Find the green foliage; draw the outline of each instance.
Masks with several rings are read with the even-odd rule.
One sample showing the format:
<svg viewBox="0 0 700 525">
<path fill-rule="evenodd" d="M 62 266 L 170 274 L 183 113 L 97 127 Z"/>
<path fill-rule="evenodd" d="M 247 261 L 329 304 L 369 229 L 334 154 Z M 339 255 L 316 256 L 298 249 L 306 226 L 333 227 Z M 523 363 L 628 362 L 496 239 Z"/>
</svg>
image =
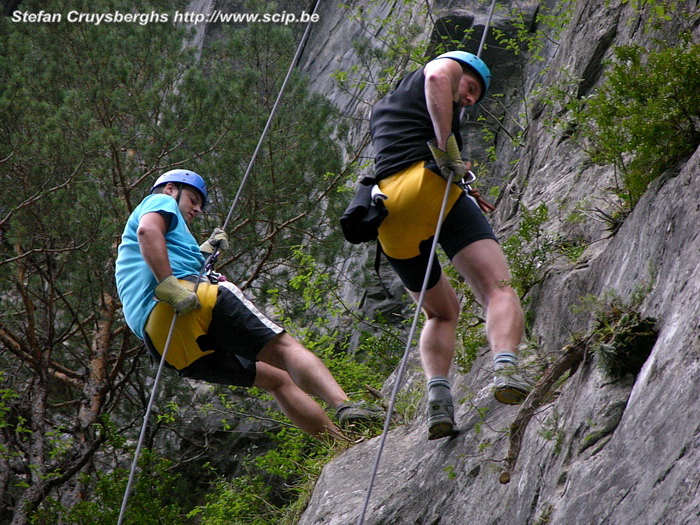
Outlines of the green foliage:
<svg viewBox="0 0 700 525">
<path fill-rule="evenodd" d="M 294 247 L 304 244 L 320 258 L 330 258 L 337 246 L 333 241 L 318 242 L 327 238 L 337 211 L 335 204 L 326 202 L 325 196 L 339 185 L 340 156 L 338 146 L 331 137 L 335 110 L 323 96 L 307 92 L 307 79 L 292 74 L 278 110 L 231 219 L 230 235 L 235 238 L 236 249 L 222 255 L 218 268 L 245 288 L 255 286 L 257 296 L 264 297 L 267 289 L 284 287 L 296 274 L 295 264 L 291 261 Z M 203 231 L 222 223 L 228 213 L 265 123 L 277 98 L 286 69 L 294 55 L 295 45 L 291 28 L 273 24 L 253 24 L 243 28 L 226 26 L 206 57 L 213 72 L 228 64 L 220 83 L 247 84 L 236 93 L 241 104 L 236 109 L 236 121 L 226 135 L 217 139 L 221 147 L 217 154 L 203 159 L 203 171 L 213 175 L 216 198 L 206 223 L 200 225 Z M 257 2 L 248 7 L 251 11 L 268 12 L 273 8 Z"/>
<path fill-rule="evenodd" d="M 700 141 L 698 114 L 699 51 L 691 36 L 695 16 L 674 1 L 647 1 L 626 0 L 639 16 L 629 18 L 641 22 L 645 33 L 654 31 L 657 38 L 647 49 L 636 44 L 615 49 L 603 86 L 590 96 L 582 97 L 580 90 L 583 80 L 565 68 L 557 72 L 555 83 L 547 86 L 536 86 L 531 95 L 541 100 L 541 106 L 551 108 L 543 116 L 558 136 L 573 140 L 588 153 L 593 161 L 614 166 L 620 179 L 611 190 L 619 196 L 622 207 L 604 217 L 614 232 L 654 179 L 694 151 Z M 557 3 L 553 9 L 540 7 L 534 21 L 525 20 L 518 11 L 511 14 L 516 31 L 513 37 L 494 29 L 500 44 L 517 54 L 525 54 L 529 59 L 542 60 L 545 43 L 558 40 L 561 30 L 569 23 L 574 7 L 574 2 Z M 650 51 L 653 44 L 659 50 Z"/>
<path fill-rule="evenodd" d="M 655 319 L 641 316 L 637 307 L 648 294 L 652 284 L 642 283 L 632 294 L 629 301 L 625 302 L 614 292 L 610 292 L 601 298 L 586 296 L 581 299 L 581 305 L 576 308 L 577 311 L 590 311 L 594 319 L 590 332 L 585 338 L 577 337 L 577 344 L 584 344 L 587 350 L 596 356 L 598 364 L 606 375 L 612 379 L 619 379 L 628 374 L 637 374 L 649 356 L 658 336 L 657 323 Z"/>
<path fill-rule="evenodd" d="M 546 206 L 543 204 L 532 210 L 522 207 L 521 221 L 515 233 L 503 243 L 503 249 L 508 261 L 511 271 L 512 280 L 510 284 L 518 291 L 520 297 L 524 297 L 531 288 L 541 281 L 548 263 L 550 262 L 555 244 L 555 240 L 553 236 L 544 231 L 543 227 L 548 218 L 548 211 Z"/>
<path fill-rule="evenodd" d="M 567 258 L 570 262 L 577 262 L 579 260 L 589 244 L 584 238 L 571 238 L 569 239 L 559 239 L 556 245 L 556 252 L 561 254 Z"/>
<path fill-rule="evenodd" d="M 371 333 L 363 330 L 360 334 L 360 340 L 357 350 L 357 354 L 368 360 L 368 365 L 376 371 L 391 371 L 397 366 L 400 359 L 403 355 L 406 343 L 403 337 L 403 333 L 396 326 L 392 326 L 388 321 L 379 316 L 372 323 L 372 328 L 379 329 L 379 333 Z"/>
<path fill-rule="evenodd" d="M 143 450 L 139 463 L 140 474 L 134 484 L 125 517 L 125 522 L 152 525 L 167 523 L 175 525 L 185 523 L 185 513 L 180 503 L 188 498 L 184 495 L 188 489 L 182 478 L 172 471 L 172 461 L 158 457 L 148 450 Z M 80 502 L 70 508 L 66 508 L 57 500 L 49 500 L 31 519 L 32 524 L 61 523 L 67 525 L 88 525 L 96 523 L 116 523 L 118 518 L 129 472 L 123 468 L 104 473 L 100 473 L 94 487 L 94 492 L 90 500 Z"/>
<path fill-rule="evenodd" d="M 535 20 L 526 18 L 526 11 L 519 10 L 518 6 L 511 9 L 509 16 L 509 32 L 492 26 L 491 31 L 498 44 L 517 57 L 521 57 L 521 62 L 523 69 L 527 61 L 543 61 L 547 58 L 544 54 L 545 46 L 559 40 L 561 33 L 570 22 L 575 5 L 572 1 L 556 2 L 553 7 L 540 5 L 535 13 Z M 524 110 L 519 114 L 511 114 L 505 104 L 503 94 L 491 93 L 490 98 L 498 104 L 500 115 L 493 111 L 487 111 L 487 116 L 479 116 L 477 121 L 484 122 L 483 135 L 486 157 L 491 164 L 498 162 L 497 153 L 501 137 L 506 136 L 513 148 L 522 148 L 531 119 L 529 97 L 525 97 L 523 101 Z M 498 188 L 491 188 L 490 193 L 495 198 L 498 194 Z M 516 157 L 510 162 L 514 165 L 518 165 L 520 158 Z M 540 89 L 536 87 L 534 93 Z M 482 170 L 482 176 L 486 170 Z"/>
<path fill-rule="evenodd" d="M 267 288 L 265 300 L 274 308 L 277 318 L 286 325 L 296 325 L 295 333 L 301 338 L 308 341 L 309 345 L 324 344 L 325 341 L 333 336 L 325 333 L 321 342 L 305 334 L 320 334 L 325 331 L 333 321 L 342 311 L 336 300 L 339 284 L 332 273 L 333 269 L 325 265 L 311 254 L 308 246 L 292 246 L 290 248 L 291 256 L 289 266 L 295 270 L 288 275 L 289 279 L 287 286 L 283 289 L 277 288 Z"/>
<path fill-rule="evenodd" d="M 213 491 L 206 495 L 206 504 L 198 507 L 189 513 L 188 517 L 196 517 L 202 525 L 275 525 L 274 510 L 265 499 L 270 494 L 270 487 L 262 476 L 251 475 L 235 478 L 229 482 L 221 481 L 213 487 Z"/>
<path fill-rule="evenodd" d="M 541 506 L 543 507 L 533 525 L 550 525 L 551 521 L 551 516 L 554 511 L 554 506 L 550 503 L 546 502 Z"/>
<path fill-rule="evenodd" d="M 455 354 L 455 363 L 458 368 L 459 372 L 465 374 L 469 372 L 478 355 L 479 351 L 488 345 L 482 319 L 472 318 L 477 320 L 475 324 L 469 324 L 469 319 L 463 315 L 460 318 L 457 332 L 458 344 Z"/>
<path fill-rule="evenodd" d="M 560 110 L 552 113 L 551 127 L 558 133 L 571 138 L 589 154 L 591 160 L 597 163 L 614 165 L 621 179 L 613 190 L 620 198 L 628 212 L 637 202 L 652 181 L 694 151 L 700 143 L 700 93 L 700 45 L 694 44 L 687 35 L 681 35 L 680 43 L 653 51 L 638 45 L 621 46 L 615 49 L 605 80 L 598 90 L 588 97 L 580 98 L 577 91 L 580 80 L 570 74 L 563 76 L 557 84 L 549 87 L 543 100 Z"/>
<path fill-rule="evenodd" d="M 553 452 L 556 454 L 560 454 L 565 437 L 565 432 L 562 425 L 561 416 L 555 408 L 542 424 L 539 433 L 543 438 L 554 442 L 554 447 Z"/>
<path fill-rule="evenodd" d="M 597 320 L 596 333 L 592 348 L 596 355 L 600 366 L 607 375 L 614 379 L 623 377 L 627 374 L 637 374 L 649 356 L 658 336 L 655 319 L 649 318 L 642 318 L 638 312 L 624 309 L 614 306 Z"/>
<path fill-rule="evenodd" d="M 265 454 L 255 457 L 250 456 L 242 459 L 245 473 L 228 481 L 220 480 L 211 492 L 207 493 L 203 504 L 194 508 L 188 515 L 204 525 L 242 524 L 251 525 L 279 525 L 296 523 L 304 509 L 323 466 L 344 448 L 337 443 L 316 441 L 294 427 L 285 427 L 265 433 L 274 446 Z"/>
<path fill-rule="evenodd" d="M 603 164 L 614 164 L 623 176 L 619 194 L 629 206 L 633 207 L 652 181 L 679 161 L 692 153 L 700 142 L 700 45 L 692 43 L 689 37 L 683 35 L 679 45 L 652 52 L 636 44 L 617 48 L 606 80 L 597 92 L 589 97 L 573 120 L 577 136 L 586 141 L 586 147 L 593 161 Z"/>
<path fill-rule="evenodd" d="M 328 269 L 310 254 L 306 248 L 295 247 L 293 261 L 297 274 L 289 281 L 289 290 L 267 289 L 269 303 L 275 308 L 276 315 L 283 323 L 287 330 L 321 358 L 347 393 L 358 394 L 366 391 L 366 384 L 377 390 L 395 365 L 397 338 L 388 332 L 378 337 L 364 334 L 356 356 L 347 353 L 347 342 L 336 325 L 338 321 L 347 311 L 338 299 L 338 281 Z M 294 292 L 295 303 L 290 302 L 290 290 Z"/>
<path fill-rule="evenodd" d="M 680 10 L 681 14 L 683 8 L 679 9 L 677 0 L 624 0 L 620 3 L 631 5 L 635 10 L 641 14 L 645 9 L 650 15 L 645 19 L 644 26 L 644 30 L 648 32 L 651 29 L 656 28 L 665 23 L 674 19 L 674 13 L 677 17 Z"/>
<path fill-rule="evenodd" d="M 479 350 L 487 346 L 487 342 L 484 327 L 485 320 L 482 316 L 482 308 L 476 300 L 474 294 L 452 265 L 444 264 L 442 268 L 461 301 L 459 322 L 456 330 L 457 344 L 455 351 L 455 362 L 460 373 L 465 374 L 469 372 L 478 355 Z"/>
<path fill-rule="evenodd" d="M 553 8 L 542 4 L 537 11 L 535 21 L 526 20 L 522 11 L 512 8 L 509 19 L 515 32 L 514 36 L 510 36 L 496 27 L 492 28 L 493 33 L 498 43 L 516 55 L 525 54 L 528 58 L 540 61 L 544 60 L 542 53 L 547 41 L 557 41 L 563 28 L 569 23 L 576 2 L 567 1 L 563 2 L 557 2 Z"/>
<path fill-rule="evenodd" d="M 348 15 L 356 20 L 364 30 L 364 35 L 352 41 L 352 45 L 359 59 L 360 63 L 349 68 L 340 68 L 332 74 L 338 88 L 371 105 L 374 100 L 364 100 L 364 90 L 370 84 L 380 96 L 388 92 L 395 82 L 412 67 L 419 67 L 424 62 L 427 42 L 424 26 L 418 21 L 424 8 L 420 5 L 415 13 L 409 11 L 408 18 L 402 9 L 387 10 L 380 0 L 372 0 L 360 6 L 345 5 Z M 405 6 L 412 4 L 407 0 L 402 0 Z M 375 77 L 373 71 L 379 71 Z"/>
<path fill-rule="evenodd" d="M 381 358 L 377 359 L 373 354 L 384 352 L 384 347 L 376 346 L 371 349 L 372 353 L 367 361 L 358 360 L 355 356 L 333 347 L 327 347 L 316 352 L 327 366 L 333 375 L 349 396 L 358 400 L 362 397 L 369 399 L 367 387 L 369 386 L 374 391 L 378 391 L 391 370 L 389 366 L 393 361 L 381 363 Z"/>
</svg>

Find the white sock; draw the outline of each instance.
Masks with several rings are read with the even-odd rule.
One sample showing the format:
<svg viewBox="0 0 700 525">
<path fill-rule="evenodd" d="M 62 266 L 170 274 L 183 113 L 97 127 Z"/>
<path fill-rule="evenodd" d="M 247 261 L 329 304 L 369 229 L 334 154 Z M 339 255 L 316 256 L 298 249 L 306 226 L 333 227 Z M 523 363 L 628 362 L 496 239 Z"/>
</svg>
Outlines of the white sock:
<svg viewBox="0 0 700 525">
<path fill-rule="evenodd" d="M 517 355 L 512 352 L 499 352 L 494 355 L 493 362 L 493 366 L 494 370 L 498 370 L 507 367 L 517 367 L 518 363 L 518 359 Z"/>
</svg>

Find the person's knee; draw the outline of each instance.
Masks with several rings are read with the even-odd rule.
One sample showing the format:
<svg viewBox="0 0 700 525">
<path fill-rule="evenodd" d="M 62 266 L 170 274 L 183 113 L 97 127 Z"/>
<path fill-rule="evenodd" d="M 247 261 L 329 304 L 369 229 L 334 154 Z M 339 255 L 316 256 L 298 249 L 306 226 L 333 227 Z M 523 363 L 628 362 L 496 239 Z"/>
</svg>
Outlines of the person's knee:
<svg viewBox="0 0 700 525">
<path fill-rule="evenodd" d="M 281 369 L 286 369 L 289 355 L 295 351 L 295 340 L 286 333 L 283 332 L 272 339 L 262 348 L 257 357 L 259 361 L 266 363 Z"/>
<path fill-rule="evenodd" d="M 283 391 L 293 385 L 294 383 L 291 377 L 286 371 L 267 365 L 266 367 L 264 363 L 259 363 L 257 369 L 256 377 L 254 385 L 267 391 L 272 394 Z"/>
<path fill-rule="evenodd" d="M 494 288 L 494 292 L 504 299 L 519 302 L 519 298 L 515 289 L 510 283 L 505 282 L 501 282 L 496 286 Z"/>
<path fill-rule="evenodd" d="M 447 295 L 438 308 L 424 308 L 428 320 L 456 326 L 458 324 L 460 311 L 458 300 L 453 301 L 451 297 Z"/>
<path fill-rule="evenodd" d="M 494 304 L 497 304 L 501 306 L 505 306 L 507 305 L 513 308 L 520 308 L 520 299 L 515 289 L 508 284 L 502 283 L 498 285 L 494 286 L 490 289 L 487 297 L 485 306 L 488 307 Z"/>
<path fill-rule="evenodd" d="M 456 325 L 459 321 L 460 310 L 458 301 L 448 303 L 445 308 L 441 313 L 439 317 L 441 321 L 452 324 Z"/>
<path fill-rule="evenodd" d="M 438 282 L 434 287 L 427 290 L 423 304 L 423 310 L 428 320 L 433 320 L 445 323 L 457 324 L 459 319 L 460 311 L 460 305 L 459 300 L 454 290 L 444 274 L 443 274 Z M 419 294 L 411 292 L 411 294 L 415 301 L 419 301 Z"/>
</svg>

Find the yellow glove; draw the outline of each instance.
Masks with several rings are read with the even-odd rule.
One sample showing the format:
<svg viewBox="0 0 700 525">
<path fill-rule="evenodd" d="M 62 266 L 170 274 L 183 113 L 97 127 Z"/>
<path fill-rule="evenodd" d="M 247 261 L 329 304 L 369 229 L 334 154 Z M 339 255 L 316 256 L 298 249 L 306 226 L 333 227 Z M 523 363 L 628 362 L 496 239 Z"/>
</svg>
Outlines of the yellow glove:
<svg viewBox="0 0 700 525">
<path fill-rule="evenodd" d="M 216 227 L 210 237 L 199 247 L 200 251 L 207 254 L 211 254 L 218 249 L 222 251 L 228 250 L 229 246 L 227 233 L 222 228 Z"/>
<path fill-rule="evenodd" d="M 155 296 L 160 300 L 170 304 L 178 315 L 183 315 L 200 308 L 201 306 L 196 294 L 179 283 L 178 279 L 171 275 L 159 282 L 155 289 Z"/>
<path fill-rule="evenodd" d="M 428 145 L 435 160 L 440 170 L 442 177 L 448 180 L 450 173 L 454 172 L 454 182 L 459 181 L 466 175 L 467 169 L 465 164 L 461 156 L 454 134 L 450 134 L 447 139 L 446 144 L 446 150 L 444 151 L 438 148 L 436 139 L 429 141 Z"/>
</svg>

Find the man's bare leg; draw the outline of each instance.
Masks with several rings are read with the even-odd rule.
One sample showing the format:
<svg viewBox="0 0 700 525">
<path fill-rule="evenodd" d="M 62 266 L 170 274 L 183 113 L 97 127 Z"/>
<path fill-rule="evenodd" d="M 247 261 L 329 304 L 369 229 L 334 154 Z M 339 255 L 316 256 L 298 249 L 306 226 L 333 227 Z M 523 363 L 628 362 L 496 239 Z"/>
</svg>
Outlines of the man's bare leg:
<svg viewBox="0 0 700 525">
<path fill-rule="evenodd" d="M 318 439 L 327 434 L 341 435 L 339 430 L 328 416 L 323 408 L 305 392 L 298 387 L 287 372 L 263 362 L 257 362 L 256 379 L 254 385 L 267 391 L 272 395 L 283 413 L 297 426 L 306 433 Z"/>
<path fill-rule="evenodd" d="M 287 333 L 283 332 L 267 343 L 258 355 L 258 359 L 275 367 L 287 371 L 296 385 L 304 391 L 321 399 L 332 407 L 336 407 L 341 404 L 348 401 L 348 397 L 339 385 L 321 360 Z"/>
</svg>

